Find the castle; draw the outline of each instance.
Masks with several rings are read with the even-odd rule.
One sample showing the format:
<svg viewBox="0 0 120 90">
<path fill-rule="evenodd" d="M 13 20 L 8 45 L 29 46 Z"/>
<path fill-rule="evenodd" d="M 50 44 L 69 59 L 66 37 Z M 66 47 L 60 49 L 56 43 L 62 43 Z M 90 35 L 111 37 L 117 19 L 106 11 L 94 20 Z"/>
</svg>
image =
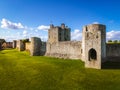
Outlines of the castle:
<svg viewBox="0 0 120 90">
<path fill-rule="evenodd" d="M 42 42 L 40 38 L 34 37 L 31 38 L 31 42 L 24 42 L 21 40 L 16 41 L 15 39 L 13 42 L 13 48 L 17 48 L 20 51 L 26 50 L 29 51 L 31 56 L 42 55 L 61 58 L 68 59 L 66 58 L 73 59 L 80 59 L 85 62 L 85 67 L 90 68 L 92 68 L 101 69 L 102 63 L 108 60 L 112 60 L 111 57 L 119 57 L 120 55 L 120 44 L 107 44 L 106 41 L 106 26 L 101 24 L 93 24 L 84 26 L 82 32 L 82 41 L 70 41 L 71 37 L 71 29 L 66 26 L 64 25 L 66 24 L 61 24 L 61 26 L 55 26 L 52 24 L 51 26 L 50 24 L 50 29 L 48 31 L 48 39 L 47 43 L 43 42 Z"/>
<path fill-rule="evenodd" d="M 106 27 L 105 25 L 97 24 L 88 25 L 83 27 L 82 35 L 82 41 L 70 41 L 70 28 L 67 27 L 63 24 L 61 24 L 61 27 L 53 27 L 55 26 L 51 25 L 49 31 L 49 36 L 48 40 L 47 45 L 46 55 L 49 56 L 64 58 L 79 59 L 83 60 L 85 63 L 85 67 L 96 68 L 100 69 L 101 67 L 101 63 L 105 61 L 106 55 Z"/>
</svg>

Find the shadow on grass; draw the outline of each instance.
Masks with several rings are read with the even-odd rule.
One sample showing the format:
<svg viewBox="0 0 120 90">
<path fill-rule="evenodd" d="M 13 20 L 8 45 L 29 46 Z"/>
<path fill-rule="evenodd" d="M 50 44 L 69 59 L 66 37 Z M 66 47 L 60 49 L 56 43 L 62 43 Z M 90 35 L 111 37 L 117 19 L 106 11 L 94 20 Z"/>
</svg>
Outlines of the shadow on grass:
<svg viewBox="0 0 120 90">
<path fill-rule="evenodd" d="M 120 57 L 111 57 L 107 58 L 107 61 L 103 63 L 102 64 L 102 69 L 120 69 Z"/>
</svg>

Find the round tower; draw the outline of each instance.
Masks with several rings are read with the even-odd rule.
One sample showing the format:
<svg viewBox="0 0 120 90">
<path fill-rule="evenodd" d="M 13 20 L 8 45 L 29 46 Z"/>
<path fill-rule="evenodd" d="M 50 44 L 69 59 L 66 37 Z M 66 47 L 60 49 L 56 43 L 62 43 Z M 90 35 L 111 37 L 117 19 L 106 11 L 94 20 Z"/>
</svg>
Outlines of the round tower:
<svg viewBox="0 0 120 90">
<path fill-rule="evenodd" d="M 83 30 L 82 35 L 83 33 L 82 40 L 82 49 L 83 53 L 82 54 L 82 58 L 85 62 L 85 67 L 94 68 L 100 69 L 101 67 L 101 61 L 102 63 L 106 56 L 106 26 L 101 24 L 90 24 L 92 25 L 88 25 L 83 27 Z"/>
<path fill-rule="evenodd" d="M 39 56 L 41 53 L 41 47 L 42 43 L 40 38 L 35 37 L 31 37 L 31 48 L 30 53 L 31 51 L 31 56 Z"/>
</svg>

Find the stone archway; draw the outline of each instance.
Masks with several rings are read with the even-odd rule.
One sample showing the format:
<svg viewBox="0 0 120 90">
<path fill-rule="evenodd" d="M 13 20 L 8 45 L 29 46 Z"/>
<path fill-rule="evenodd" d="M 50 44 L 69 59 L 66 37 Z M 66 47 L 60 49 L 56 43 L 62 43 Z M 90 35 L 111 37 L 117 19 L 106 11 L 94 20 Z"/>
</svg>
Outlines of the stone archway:
<svg viewBox="0 0 120 90">
<path fill-rule="evenodd" d="M 89 61 L 93 60 L 97 60 L 97 54 L 96 50 L 92 48 L 93 49 L 90 49 L 88 53 L 89 57 Z"/>
</svg>

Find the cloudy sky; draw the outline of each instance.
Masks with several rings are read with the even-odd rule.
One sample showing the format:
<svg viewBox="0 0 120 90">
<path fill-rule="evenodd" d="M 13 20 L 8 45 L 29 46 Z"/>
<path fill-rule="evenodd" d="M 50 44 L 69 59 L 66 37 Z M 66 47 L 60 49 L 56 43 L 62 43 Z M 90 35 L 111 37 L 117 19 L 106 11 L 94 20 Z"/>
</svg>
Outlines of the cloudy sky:
<svg viewBox="0 0 120 90">
<path fill-rule="evenodd" d="M 20 39 L 34 37 L 39 37 L 44 41 L 46 41 L 48 37 L 48 32 L 49 26 L 51 23 L 55 25 L 55 26 L 59 26 L 61 23 L 65 23 L 68 27 L 70 27 L 72 32 L 71 33 L 72 40 L 81 40 L 82 34 L 81 35 L 82 30 L 82 26 L 90 24 L 95 23 L 105 24 L 107 28 L 107 40 L 111 39 L 116 40 L 114 39 L 119 39 L 120 41 L 120 14 L 119 10 L 120 10 L 119 4 L 120 6 L 120 1 L 118 0 L 109 0 L 111 1 L 105 0 L 0 0 L 0 38 L 3 38 L 7 40 L 7 41 L 11 41 L 15 39 Z"/>
</svg>

